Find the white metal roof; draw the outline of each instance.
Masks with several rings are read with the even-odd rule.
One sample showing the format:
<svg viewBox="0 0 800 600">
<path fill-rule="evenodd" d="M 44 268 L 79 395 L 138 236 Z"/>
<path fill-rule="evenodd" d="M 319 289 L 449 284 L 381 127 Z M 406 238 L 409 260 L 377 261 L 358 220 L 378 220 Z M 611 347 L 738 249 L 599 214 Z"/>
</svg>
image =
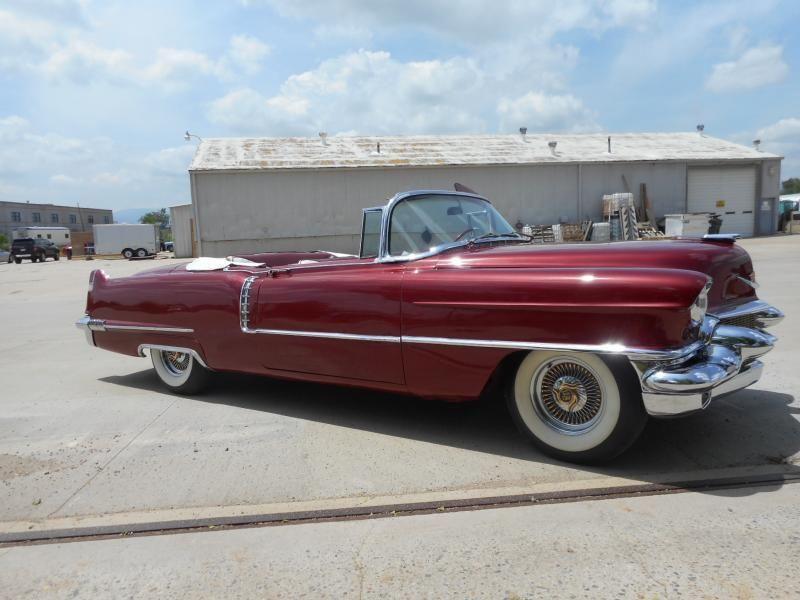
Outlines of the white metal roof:
<svg viewBox="0 0 800 600">
<path fill-rule="evenodd" d="M 758 160 L 781 157 L 732 142 L 696 133 L 630 133 L 626 134 L 610 134 L 612 152 L 608 152 L 608 134 L 553 134 L 503 135 L 397 136 L 328 137 L 326 145 L 318 138 L 207 138 L 200 142 L 190 167 L 191 171 L 300 169 L 354 168 L 361 167 L 385 168 L 398 167 L 580 163 L 675 161 L 725 161 Z M 547 146 L 550 141 L 558 142 L 554 152 Z"/>
</svg>

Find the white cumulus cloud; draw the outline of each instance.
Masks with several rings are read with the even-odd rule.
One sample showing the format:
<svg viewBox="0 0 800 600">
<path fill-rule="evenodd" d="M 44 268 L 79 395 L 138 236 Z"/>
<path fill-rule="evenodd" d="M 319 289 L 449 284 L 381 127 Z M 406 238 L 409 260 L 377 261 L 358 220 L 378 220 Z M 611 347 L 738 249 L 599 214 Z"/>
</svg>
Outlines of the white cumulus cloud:
<svg viewBox="0 0 800 600">
<path fill-rule="evenodd" d="M 768 85 L 778 83 L 784 80 L 788 74 L 789 70 L 788 66 L 783 59 L 783 47 L 779 45 L 753 47 L 745 51 L 737 60 L 716 64 L 706 82 L 706 88 L 713 92 L 722 93 L 752 90 Z"/>
<path fill-rule="evenodd" d="M 592 112 L 586 108 L 581 100 L 570 94 L 549 94 L 533 91 L 516 98 L 504 98 L 499 101 L 497 111 L 501 120 L 501 129 L 505 131 L 512 131 L 517 127 L 526 125 L 531 131 L 549 131 L 587 132 L 596 131 L 600 129 Z"/>
</svg>

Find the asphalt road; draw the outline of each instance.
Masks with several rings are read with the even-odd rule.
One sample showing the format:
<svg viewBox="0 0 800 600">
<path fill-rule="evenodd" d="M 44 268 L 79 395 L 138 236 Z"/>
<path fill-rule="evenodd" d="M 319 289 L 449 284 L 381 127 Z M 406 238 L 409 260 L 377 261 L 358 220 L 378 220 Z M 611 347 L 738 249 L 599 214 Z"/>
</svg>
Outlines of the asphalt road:
<svg viewBox="0 0 800 600">
<path fill-rule="evenodd" d="M 760 296 L 785 310 L 788 318 L 773 331 L 782 339 L 767 358 L 764 378 L 752 388 L 715 402 L 709 410 L 688 419 L 650 422 L 639 444 L 613 464 L 600 468 L 575 467 L 545 458 L 517 434 L 502 407 L 440 404 L 398 396 L 230 375 L 203 397 L 181 398 L 162 392 L 148 360 L 121 356 L 90 348 L 72 322 L 82 315 L 89 270 L 103 267 L 112 278 L 154 266 L 152 262 L 82 261 L 0 265 L 0 355 L 3 359 L 0 389 L 0 533 L 21 534 L 95 526 L 125 527 L 147 522 L 336 509 L 605 488 L 618 485 L 764 475 L 796 476 L 800 471 L 798 329 L 792 316 L 800 313 L 800 235 L 744 241 L 755 261 Z M 190 587 L 206 580 L 202 571 L 180 575 L 183 565 L 198 564 L 215 574 L 232 560 L 255 594 L 268 564 L 276 565 L 291 593 L 291 568 L 307 569 L 319 595 L 352 592 L 358 565 L 395 557 L 395 576 L 369 580 L 376 596 L 381 587 L 416 596 L 458 574 L 461 595 L 534 596 L 555 588 L 536 588 L 523 567 L 542 560 L 542 548 L 526 549 L 523 544 L 541 537 L 545 548 L 557 543 L 563 529 L 582 541 L 582 552 L 609 551 L 609 573 L 634 555 L 621 548 L 593 548 L 593 542 L 621 528 L 644 546 L 647 535 L 660 535 L 661 548 L 674 552 L 674 575 L 659 570 L 657 552 L 640 554 L 640 567 L 630 569 L 631 592 L 670 595 L 671 588 L 652 587 L 641 573 L 655 572 L 667 586 L 680 579 L 683 590 L 693 591 L 686 573 L 702 563 L 681 560 L 680 544 L 670 550 L 669 527 L 678 534 L 681 512 L 710 509 L 719 495 L 681 495 L 318 524 L 0 549 L 0 589 L 34 593 L 100 595 L 117 585 L 132 593 L 147 594 L 141 579 L 159 557 L 154 586 L 173 577 Z M 744 561 L 750 551 L 772 556 L 768 540 L 748 534 L 748 517 L 737 518 L 737 510 L 766 515 L 798 555 L 798 520 L 790 508 L 800 486 L 743 488 L 724 497 L 734 512 L 712 507 L 709 518 L 725 524 L 726 549 L 742 544 L 737 556 Z M 606 507 L 618 502 L 642 512 L 652 532 Z M 572 556 L 559 563 L 544 562 L 539 572 L 555 586 L 557 563 L 569 572 Z M 710 544 L 709 557 L 695 559 L 725 561 L 721 545 Z M 776 591 L 781 579 L 762 580 L 755 592 Z M 406 587 L 414 575 L 428 578 L 431 588 Z M 502 587 L 506 570 L 518 574 L 518 585 Z M 116 576 L 112 556 L 129 555 Z M 341 586 L 323 587 L 342 568 Z M 486 566 L 487 551 L 508 558 Z M 352 543 L 365 546 L 354 565 Z M 411 560 L 416 544 L 425 546 L 419 558 Z M 372 527 L 383 536 L 363 541 Z M 572 580 L 561 589 L 583 590 Z M 440 548 L 442 555 L 428 556 L 428 548 Z M 224 556 L 219 565 L 211 566 L 218 551 Z M 724 585 L 710 595 L 727 596 Z M 81 576 L 67 577 L 81 563 Z M 706 581 L 706 572 L 697 572 L 695 581 Z M 293 546 L 287 555 L 269 554 Z M 586 566 L 577 582 L 585 584 Z M 430 564 L 443 566 L 435 575 Z M 188 552 L 176 557 L 176 546 Z M 268 587 L 271 596 L 282 588 Z"/>
</svg>

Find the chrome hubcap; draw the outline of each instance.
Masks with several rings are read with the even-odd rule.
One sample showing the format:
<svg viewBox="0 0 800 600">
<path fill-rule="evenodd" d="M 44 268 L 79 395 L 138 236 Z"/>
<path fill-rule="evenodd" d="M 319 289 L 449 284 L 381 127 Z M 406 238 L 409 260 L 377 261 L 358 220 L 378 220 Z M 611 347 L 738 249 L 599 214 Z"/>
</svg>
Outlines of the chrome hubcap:
<svg viewBox="0 0 800 600">
<path fill-rule="evenodd" d="M 565 358 L 550 361 L 539 367 L 532 380 L 531 387 L 531 398 L 537 412 L 545 423 L 560 432 L 570 434 L 579 434 L 588 431 L 598 422 L 603 410 L 603 391 L 599 378 L 589 366 L 578 359 Z"/>
<path fill-rule="evenodd" d="M 187 353 L 168 351 L 162 351 L 163 362 L 167 370 L 172 374 L 178 376 L 185 374 L 190 365 L 191 358 L 189 354 Z"/>
</svg>

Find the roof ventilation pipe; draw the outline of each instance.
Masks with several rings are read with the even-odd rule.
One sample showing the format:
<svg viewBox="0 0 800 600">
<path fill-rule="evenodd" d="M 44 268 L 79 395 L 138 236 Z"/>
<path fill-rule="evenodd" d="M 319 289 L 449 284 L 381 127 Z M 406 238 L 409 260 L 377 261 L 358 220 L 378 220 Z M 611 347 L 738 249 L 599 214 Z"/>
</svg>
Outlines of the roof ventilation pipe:
<svg viewBox="0 0 800 600">
<path fill-rule="evenodd" d="M 704 124 L 698 124 L 696 127 L 698 134 L 703 135 L 704 128 Z"/>
<path fill-rule="evenodd" d="M 521 134 L 522 141 L 526 142 L 527 140 L 527 136 L 526 138 L 527 132 L 527 127 L 520 127 L 519 130 L 520 136 Z"/>
<path fill-rule="evenodd" d="M 760 139 L 757 139 L 752 142 L 754 148 L 758 151 L 760 151 L 760 147 L 761 141 Z"/>
<path fill-rule="evenodd" d="M 326 146 L 328 145 L 327 139 L 328 135 L 327 132 L 319 132 L 319 136 L 323 145 Z"/>
<path fill-rule="evenodd" d="M 548 141 L 548 146 L 552 155 L 555 156 L 556 154 L 557 141 Z"/>
</svg>

